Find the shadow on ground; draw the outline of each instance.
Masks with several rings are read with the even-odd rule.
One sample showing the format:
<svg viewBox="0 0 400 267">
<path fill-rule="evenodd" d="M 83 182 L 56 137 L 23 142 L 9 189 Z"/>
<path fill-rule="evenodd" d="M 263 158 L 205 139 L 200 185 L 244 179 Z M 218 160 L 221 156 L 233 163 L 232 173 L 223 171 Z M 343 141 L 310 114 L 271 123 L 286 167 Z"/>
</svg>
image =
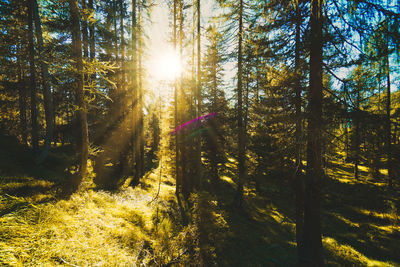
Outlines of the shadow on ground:
<svg viewBox="0 0 400 267">
<path fill-rule="evenodd" d="M 373 180 L 366 171 L 360 171 L 360 180 L 353 180 L 353 169 L 349 164 L 331 163 L 327 169 L 328 176 L 325 181 L 324 196 L 322 206 L 322 228 L 325 262 L 329 266 L 400 266 L 400 256 L 397 252 L 396 248 L 400 247 L 400 195 L 398 191 L 388 190 L 383 180 Z M 217 257 L 219 266 L 294 266 L 296 262 L 296 253 L 294 211 L 294 195 L 289 183 L 290 173 L 283 173 L 279 176 L 268 174 L 263 178 L 262 186 L 262 192 L 256 192 L 252 184 L 248 184 L 245 190 L 245 205 L 243 209 L 236 209 L 231 206 L 236 186 L 230 179 L 224 179 L 220 181 L 221 190 L 218 199 L 219 204 L 226 213 L 226 219 L 231 233 L 226 240 L 220 241 L 225 243 L 224 248 Z M 223 173 L 230 177 L 233 170 Z"/>
</svg>

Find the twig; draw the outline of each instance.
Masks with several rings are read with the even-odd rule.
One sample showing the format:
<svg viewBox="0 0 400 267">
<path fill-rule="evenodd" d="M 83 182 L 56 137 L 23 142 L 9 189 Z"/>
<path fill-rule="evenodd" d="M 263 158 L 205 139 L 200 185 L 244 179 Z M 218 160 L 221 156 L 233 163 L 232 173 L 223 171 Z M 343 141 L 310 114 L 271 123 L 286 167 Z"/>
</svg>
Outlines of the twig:
<svg viewBox="0 0 400 267">
<path fill-rule="evenodd" d="M 64 263 L 70 266 L 76 267 L 80 267 L 80 266 L 73 264 L 69 262 L 68 262 L 61 257 L 58 258 Z"/>
<path fill-rule="evenodd" d="M 159 180 L 157 193 L 156 196 L 147 204 L 150 204 L 157 199 L 159 195 L 161 182 L 162 178 L 162 157 L 161 155 L 160 161 L 160 165 Z"/>
</svg>

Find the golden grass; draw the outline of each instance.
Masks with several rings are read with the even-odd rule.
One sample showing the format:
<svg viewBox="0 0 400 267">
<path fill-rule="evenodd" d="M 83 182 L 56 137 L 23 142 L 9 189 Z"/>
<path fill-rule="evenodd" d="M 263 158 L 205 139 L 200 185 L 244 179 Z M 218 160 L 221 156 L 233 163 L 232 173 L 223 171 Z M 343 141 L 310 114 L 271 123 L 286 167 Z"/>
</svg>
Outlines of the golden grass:
<svg viewBox="0 0 400 267">
<path fill-rule="evenodd" d="M 161 184 L 158 198 L 154 199 L 158 190 L 159 176 L 157 170 L 152 174 L 148 175 L 146 181 L 149 185 L 146 189 L 129 187 L 113 193 L 89 190 L 78 192 L 73 195 L 67 200 L 54 201 L 50 203 L 35 204 L 32 198 L 15 197 L 4 195 L 0 197 L 0 211 L 8 208 L 19 207 L 0 217 L 0 266 L 52 266 L 62 264 L 69 264 L 81 266 L 135 266 L 137 261 L 144 262 L 143 255 L 139 255 L 143 249 L 143 242 L 150 239 L 156 249 L 161 243 L 162 231 L 168 231 L 172 233 L 171 226 L 165 226 L 173 223 L 167 218 L 163 219 L 162 226 L 155 232 L 155 218 L 166 202 L 174 198 L 174 186 L 171 182 L 172 178 L 164 177 L 164 180 L 169 180 L 169 184 Z M 51 186 L 49 182 L 37 180 L 33 181 L 28 180 L 31 186 L 39 185 L 46 187 Z M 4 188 L 19 187 L 20 183 L 8 183 Z M 38 199 L 50 196 L 44 193 L 35 195 Z"/>
<path fill-rule="evenodd" d="M 367 257 L 350 246 L 345 244 L 341 244 L 333 238 L 329 237 L 323 237 L 323 245 L 325 249 L 332 255 L 335 260 L 335 265 L 340 266 L 354 266 L 387 267 L 396 266 L 389 262 L 384 262 L 372 259 Z"/>
<path fill-rule="evenodd" d="M 22 265 L 52 265 L 58 262 L 66 261 L 73 264 L 85 266 L 107 266 L 107 262 L 122 266 L 135 262 L 135 248 L 146 236 L 144 221 L 151 221 L 148 208 L 138 201 L 130 203 L 119 194 L 114 196 L 104 192 L 96 192 L 91 191 L 73 195 L 69 201 L 63 200 L 55 203 L 32 206 L 4 216 L 0 220 L 1 249 L 0 256 L 0 263 L 17 266 Z"/>
</svg>

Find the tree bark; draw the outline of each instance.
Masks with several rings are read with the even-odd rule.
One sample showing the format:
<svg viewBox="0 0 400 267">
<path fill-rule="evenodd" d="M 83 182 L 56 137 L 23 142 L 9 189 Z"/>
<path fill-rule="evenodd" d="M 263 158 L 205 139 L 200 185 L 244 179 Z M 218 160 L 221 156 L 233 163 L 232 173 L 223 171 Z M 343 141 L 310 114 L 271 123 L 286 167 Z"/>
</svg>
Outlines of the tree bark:
<svg viewBox="0 0 400 267">
<path fill-rule="evenodd" d="M 138 118 L 137 114 L 138 108 L 137 109 L 138 104 L 138 100 L 137 71 L 137 19 L 136 21 L 137 4 L 136 0 L 132 0 L 132 44 L 132 104 L 132 158 L 134 178 L 131 184 L 136 185 L 139 179 L 138 172 L 138 163 L 137 165 L 139 159 L 138 154 L 139 149 L 138 144 L 137 130 L 138 124 Z"/>
<path fill-rule="evenodd" d="M 77 0 L 69 0 L 70 10 L 71 24 L 72 40 L 72 44 L 74 55 L 75 62 L 76 66 L 76 74 L 75 78 L 76 88 L 76 96 L 78 104 L 79 111 L 80 129 L 81 139 L 80 146 L 80 179 L 83 179 L 85 176 L 87 171 L 88 149 L 88 135 L 87 116 L 87 112 L 86 105 L 84 97 L 83 78 L 83 70 L 82 47 L 80 25 L 79 21 L 80 17 L 78 8 L 78 4 Z"/>
<path fill-rule="evenodd" d="M 141 177 L 145 174 L 144 165 L 144 118 L 143 109 L 144 105 L 143 102 L 143 79 L 142 81 L 143 76 L 142 55 L 143 51 L 142 42 L 142 17 L 141 8 L 139 5 L 138 12 L 139 25 L 138 36 L 139 36 L 138 41 L 138 85 L 139 99 L 138 104 L 139 104 L 138 108 L 139 118 L 139 177 Z"/>
<path fill-rule="evenodd" d="M 178 135 L 179 141 L 180 157 L 181 155 L 180 161 L 182 180 L 182 192 L 185 200 L 187 201 L 193 189 L 193 181 L 190 176 L 189 169 L 187 164 L 188 160 L 188 154 L 187 147 L 184 142 L 184 134 L 185 130 L 183 128 Z M 179 45 L 179 53 L 180 61 L 183 61 L 183 40 L 184 34 L 183 30 L 184 16 L 183 11 L 184 5 L 183 0 L 179 0 L 178 13 L 179 11 L 179 37 L 178 41 Z M 185 103 L 185 98 L 183 78 L 183 74 L 181 71 L 179 78 L 180 82 L 179 83 L 179 90 L 180 108 L 178 104 L 178 112 L 183 110 Z M 180 123 L 186 120 L 184 116 L 182 111 L 180 118 Z"/>
<path fill-rule="evenodd" d="M 38 158 L 37 159 L 37 163 L 42 163 L 46 158 L 49 152 L 51 143 L 53 138 L 54 124 L 54 112 L 52 95 L 49 83 L 49 77 L 48 66 L 44 58 L 44 47 L 42 30 L 41 25 L 41 20 L 39 14 L 39 9 L 36 0 L 33 0 L 33 12 L 35 24 L 36 35 L 37 43 L 38 43 L 39 59 L 41 68 L 42 78 L 43 94 L 45 114 L 46 126 L 46 134 L 43 148 Z"/>
<path fill-rule="evenodd" d="M 302 19 L 301 14 L 299 1 L 296 4 L 295 48 L 295 116 L 296 120 L 295 139 L 295 161 L 296 168 L 295 177 L 295 197 L 296 231 L 297 252 L 299 260 L 302 254 L 301 252 L 302 246 L 302 233 L 304 221 L 304 184 L 302 170 L 302 159 L 301 155 L 302 139 L 302 125 L 301 102 L 301 96 L 302 90 L 301 85 L 300 54 L 300 40 Z"/>
<path fill-rule="evenodd" d="M 176 189 L 175 193 L 178 201 L 179 204 L 180 202 L 181 183 L 180 166 L 180 158 L 179 141 L 178 132 L 175 132 L 175 157 L 176 179 Z M 173 41 L 174 51 L 176 51 L 177 43 L 177 13 L 176 15 L 177 9 L 177 1 L 179 0 L 174 0 L 173 3 Z M 176 79 L 175 77 L 174 84 L 174 110 L 175 128 L 176 130 L 179 124 L 178 115 L 178 88 Z"/>
<path fill-rule="evenodd" d="M 21 51 L 21 40 L 19 40 L 19 42 L 17 46 L 17 61 L 18 71 L 17 75 L 18 79 L 19 103 L 20 122 L 21 138 L 23 144 L 27 146 L 27 120 L 26 116 L 27 106 L 27 96 L 26 85 L 24 81 L 23 80 L 23 76 L 21 64 L 21 57 L 20 59 Z"/>
<path fill-rule="evenodd" d="M 201 16 L 200 1 L 202 0 L 197 0 L 197 56 L 197 84 L 196 88 L 197 96 L 197 117 L 201 116 L 202 112 L 202 99 L 201 90 L 202 92 L 201 85 L 201 30 L 201 25 L 200 20 Z M 196 177 L 196 184 L 197 190 L 201 188 L 202 169 L 201 156 L 201 145 L 202 139 L 200 134 L 196 141 L 196 172 L 197 170 Z"/>
<path fill-rule="evenodd" d="M 93 60 L 94 62 L 96 56 L 95 55 L 96 51 L 95 44 L 95 26 L 94 22 L 90 21 L 89 24 L 88 29 L 89 27 L 89 54 L 90 62 L 93 63 Z M 91 87 L 92 86 L 96 88 L 96 72 L 95 72 L 91 75 L 90 80 Z M 88 8 L 91 14 L 95 12 L 94 7 L 94 0 L 89 0 L 88 3 Z"/>
<path fill-rule="evenodd" d="M 120 35 L 121 43 L 120 47 L 121 57 L 121 76 L 120 80 L 121 84 L 121 89 L 125 94 L 126 86 L 126 78 L 125 49 L 124 27 L 124 13 L 123 0 L 119 0 L 120 18 Z"/>
<path fill-rule="evenodd" d="M 321 231 L 320 207 L 322 192 L 323 169 L 322 166 L 322 129 L 323 125 L 322 118 L 322 92 L 323 84 L 322 80 L 323 76 L 322 65 L 323 56 L 322 21 L 322 10 L 323 0 L 315 0 L 311 2 L 311 14 L 310 21 L 311 25 L 310 48 L 310 73 L 308 121 L 307 152 L 307 172 L 305 184 L 304 226 L 302 242 L 303 242 L 302 255 L 300 262 L 300 266 L 323 266 L 323 260 Z"/>
<path fill-rule="evenodd" d="M 31 143 L 34 154 L 38 153 L 38 132 L 37 109 L 37 95 L 36 80 L 35 57 L 34 43 L 33 24 L 33 16 L 34 0 L 28 0 L 28 40 L 29 54 L 30 76 L 30 85 L 31 101 L 30 105 L 31 121 Z"/>
<path fill-rule="evenodd" d="M 88 8 L 86 0 L 81 0 L 82 2 L 82 7 L 84 11 L 82 22 L 82 34 L 83 52 L 83 56 L 86 60 L 87 59 L 89 58 L 89 51 L 88 32 Z"/>
<path fill-rule="evenodd" d="M 243 185 L 246 174 L 245 171 L 245 147 L 243 117 L 243 110 L 242 87 L 242 57 L 243 27 L 243 0 L 239 0 L 239 20 L 238 43 L 238 77 L 237 88 L 238 106 L 237 111 L 238 133 L 238 169 L 239 173 L 237 190 L 235 198 L 235 203 L 239 208 L 242 207 L 243 197 Z"/>
<path fill-rule="evenodd" d="M 386 61 L 386 70 L 387 88 L 387 92 L 386 113 L 386 141 L 387 163 L 388 179 L 388 183 L 389 189 L 393 187 L 392 167 L 392 163 L 391 134 L 391 118 L 390 114 L 391 110 L 391 90 L 390 71 L 389 50 L 389 44 L 388 37 L 385 38 L 387 38 L 386 42 L 387 47 L 387 51 L 385 59 Z M 388 23 L 386 26 L 388 32 Z"/>
<path fill-rule="evenodd" d="M 361 115 L 359 111 L 360 109 L 360 104 L 361 100 L 360 91 L 363 89 L 359 87 L 361 86 L 357 85 L 356 107 L 354 122 L 354 132 L 355 130 L 354 137 L 354 145 L 355 143 L 354 152 L 354 177 L 357 181 L 359 178 L 359 172 L 358 172 L 360 148 L 360 121 Z"/>
</svg>

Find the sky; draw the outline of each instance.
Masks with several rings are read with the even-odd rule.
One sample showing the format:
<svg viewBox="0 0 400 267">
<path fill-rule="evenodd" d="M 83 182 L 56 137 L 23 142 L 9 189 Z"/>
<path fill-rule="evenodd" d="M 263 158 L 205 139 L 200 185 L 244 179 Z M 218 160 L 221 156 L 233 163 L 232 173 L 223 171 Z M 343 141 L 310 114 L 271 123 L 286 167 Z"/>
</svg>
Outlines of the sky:
<svg viewBox="0 0 400 267">
<path fill-rule="evenodd" d="M 154 70 L 157 69 L 153 64 L 160 59 L 165 58 L 165 54 L 173 53 L 172 45 L 169 41 L 172 36 L 172 28 L 169 24 L 173 19 L 168 17 L 171 15 L 171 9 L 168 5 L 166 0 L 156 0 L 156 4 L 151 13 L 151 23 L 148 23 L 145 30 L 148 36 L 147 51 L 149 57 L 147 59 L 145 63 L 149 74 L 148 80 L 150 88 L 156 92 L 161 90 L 165 96 L 167 95 L 172 96 L 172 89 L 166 81 L 161 81 L 155 77 L 157 75 L 151 75 Z M 221 10 L 215 0 L 201 0 L 201 41 L 202 45 L 201 49 L 204 53 L 207 43 L 205 36 L 205 29 L 209 24 L 210 18 L 219 14 Z M 224 68 L 224 79 L 226 96 L 229 98 L 234 95 L 233 88 L 235 84 L 234 78 L 236 73 L 235 66 L 232 62 L 228 62 Z M 192 7 L 190 7 L 188 11 L 187 23 L 192 24 Z"/>
<path fill-rule="evenodd" d="M 156 4 L 151 13 L 151 23 L 148 23 L 145 30 L 148 36 L 148 48 L 147 52 L 148 56 L 146 63 L 147 68 L 149 71 L 150 77 L 149 77 L 151 86 L 161 86 L 165 89 L 165 82 L 162 86 L 155 75 L 151 75 L 154 69 L 158 69 L 154 65 L 158 60 L 162 60 L 166 54 L 174 53 L 172 43 L 168 41 L 172 38 L 172 28 L 169 23 L 172 22 L 172 17 L 170 18 L 172 8 L 168 7 L 167 0 L 156 0 Z M 219 11 L 215 7 L 215 0 L 201 0 L 201 23 L 202 27 L 208 24 L 209 19 Z M 203 52 L 207 43 L 204 37 L 204 28 L 202 28 L 202 49 Z M 192 8 L 190 7 L 188 11 L 188 18 L 187 16 L 188 23 L 192 23 Z M 184 65 L 184 62 L 180 64 Z"/>
</svg>

